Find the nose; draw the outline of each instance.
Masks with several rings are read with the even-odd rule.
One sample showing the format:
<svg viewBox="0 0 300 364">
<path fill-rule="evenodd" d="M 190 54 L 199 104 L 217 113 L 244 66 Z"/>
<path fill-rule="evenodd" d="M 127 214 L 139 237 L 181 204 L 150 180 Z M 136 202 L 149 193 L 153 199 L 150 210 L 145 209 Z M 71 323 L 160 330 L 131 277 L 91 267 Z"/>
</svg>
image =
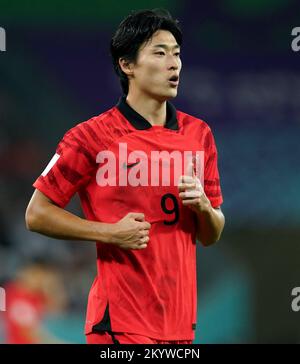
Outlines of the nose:
<svg viewBox="0 0 300 364">
<path fill-rule="evenodd" d="M 179 68 L 179 61 L 178 57 L 171 55 L 170 56 L 168 64 L 168 69 L 173 70 L 178 70 Z"/>
</svg>

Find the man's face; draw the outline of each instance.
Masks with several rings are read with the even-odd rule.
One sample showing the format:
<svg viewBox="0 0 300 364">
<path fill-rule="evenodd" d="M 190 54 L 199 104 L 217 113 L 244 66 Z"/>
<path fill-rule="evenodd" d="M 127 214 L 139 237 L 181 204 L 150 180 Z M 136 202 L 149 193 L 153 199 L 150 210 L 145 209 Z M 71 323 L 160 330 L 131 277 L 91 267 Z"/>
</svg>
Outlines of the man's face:
<svg viewBox="0 0 300 364">
<path fill-rule="evenodd" d="M 174 98 L 177 94 L 177 90 L 179 82 L 179 76 L 182 65 L 180 58 L 180 48 L 171 32 L 164 30 L 160 30 L 153 34 L 152 39 L 142 45 L 139 51 L 136 63 L 132 65 L 133 74 L 130 80 L 130 87 L 136 88 L 140 89 L 143 93 L 147 94 L 156 99 L 162 101 Z"/>
</svg>

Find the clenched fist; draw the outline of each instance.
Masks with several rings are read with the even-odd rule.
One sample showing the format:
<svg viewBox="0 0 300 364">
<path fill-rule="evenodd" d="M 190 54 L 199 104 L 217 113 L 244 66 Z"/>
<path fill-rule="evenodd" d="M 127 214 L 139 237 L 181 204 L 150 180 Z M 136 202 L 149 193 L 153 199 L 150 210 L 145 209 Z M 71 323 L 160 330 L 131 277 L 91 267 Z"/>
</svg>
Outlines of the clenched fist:
<svg viewBox="0 0 300 364">
<path fill-rule="evenodd" d="M 131 212 L 124 217 L 116 223 L 111 225 L 110 230 L 110 236 L 111 234 L 110 242 L 115 245 L 123 249 L 127 250 L 132 249 L 136 250 L 145 249 L 149 241 L 149 232 L 151 227 L 150 223 L 145 221 L 145 217 L 143 213 L 137 213 Z"/>
</svg>

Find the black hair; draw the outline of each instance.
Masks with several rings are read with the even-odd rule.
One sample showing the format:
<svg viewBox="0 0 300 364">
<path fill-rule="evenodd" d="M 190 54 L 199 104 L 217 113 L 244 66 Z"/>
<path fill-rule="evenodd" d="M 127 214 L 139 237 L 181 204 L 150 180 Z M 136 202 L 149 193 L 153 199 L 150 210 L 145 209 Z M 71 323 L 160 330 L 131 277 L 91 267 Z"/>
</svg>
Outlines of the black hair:
<svg viewBox="0 0 300 364">
<path fill-rule="evenodd" d="M 149 41 L 155 32 L 159 30 L 166 30 L 171 32 L 180 47 L 182 43 L 182 34 L 178 20 L 172 18 L 172 17 L 168 11 L 164 9 L 154 9 L 152 10 L 142 10 L 133 12 L 120 23 L 111 41 L 110 48 L 114 69 L 120 79 L 121 86 L 124 93 L 126 96 L 128 94 L 129 82 L 126 74 L 122 70 L 119 65 L 119 59 L 122 58 L 129 62 L 136 62 L 137 57 L 140 46 L 145 42 Z"/>
</svg>

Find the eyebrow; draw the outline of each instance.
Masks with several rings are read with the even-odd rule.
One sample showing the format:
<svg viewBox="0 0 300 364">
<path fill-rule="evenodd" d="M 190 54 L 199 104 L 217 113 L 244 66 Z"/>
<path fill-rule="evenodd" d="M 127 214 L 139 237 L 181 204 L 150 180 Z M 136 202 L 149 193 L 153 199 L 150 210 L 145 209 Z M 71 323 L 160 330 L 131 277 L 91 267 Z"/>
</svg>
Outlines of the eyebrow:
<svg viewBox="0 0 300 364">
<path fill-rule="evenodd" d="M 170 47 L 165 44 L 156 44 L 158 45 L 154 45 L 153 48 L 163 48 L 167 50 L 170 49 L 180 49 L 180 47 L 177 43 L 175 46 L 171 47 Z"/>
</svg>

